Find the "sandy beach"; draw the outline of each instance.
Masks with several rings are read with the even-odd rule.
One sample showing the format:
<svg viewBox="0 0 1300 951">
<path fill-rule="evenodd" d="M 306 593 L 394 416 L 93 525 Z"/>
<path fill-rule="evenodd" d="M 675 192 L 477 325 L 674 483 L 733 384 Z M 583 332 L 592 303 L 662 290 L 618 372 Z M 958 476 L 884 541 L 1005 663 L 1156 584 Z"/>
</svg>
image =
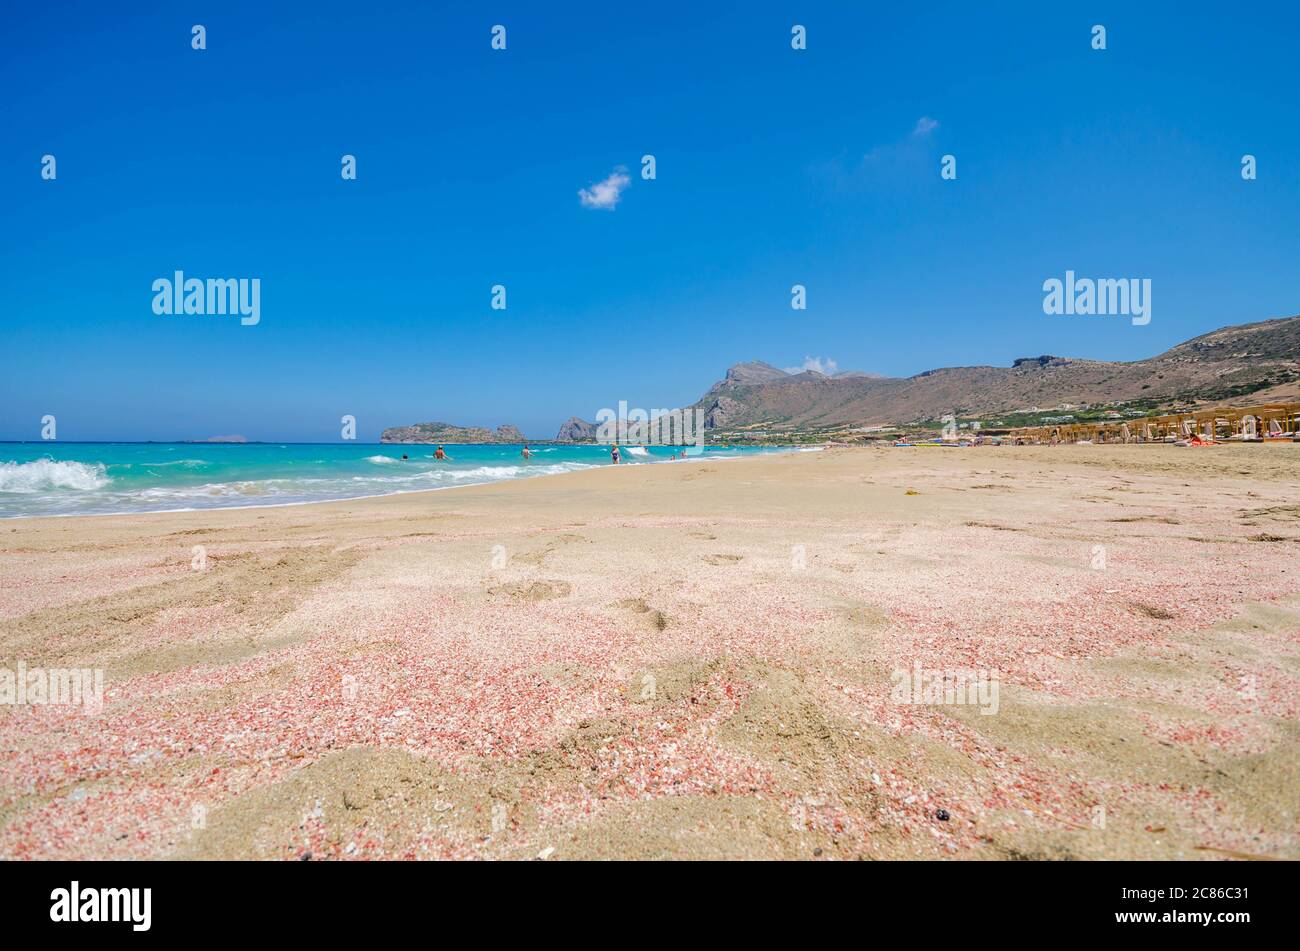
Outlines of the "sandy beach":
<svg viewBox="0 0 1300 951">
<path fill-rule="evenodd" d="M 1278 445 L 840 449 L 746 459 L 619 467 L 453 490 L 293 507 L 0 521 L 0 664 L 104 670 L 103 711 L 53 705 L 0 705 L 0 856 L 8 858 L 748 858 L 837 859 L 1300 858 L 1300 446 Z M 997 681 L 994 704 L 899 701 L 896 671 L 979 671 Z"/>
</svg>

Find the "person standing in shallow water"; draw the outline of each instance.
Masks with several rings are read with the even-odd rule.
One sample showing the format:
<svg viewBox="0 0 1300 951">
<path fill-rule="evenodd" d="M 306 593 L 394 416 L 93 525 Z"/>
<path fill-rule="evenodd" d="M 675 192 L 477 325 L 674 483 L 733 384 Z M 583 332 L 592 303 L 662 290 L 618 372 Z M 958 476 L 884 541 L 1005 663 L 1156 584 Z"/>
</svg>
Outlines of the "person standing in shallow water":
<svg viewBox="0 0 1300 951">
<path fill-rule="evenodd" d="M 620 463 L 620 453 L 617 444 L 611 445 L 611 462 L 616 465 Z"/>
<path fill-rule="evenodd" d="M 442 446 L 437 446 L 434 456 L 435 460 L 444 460 L 448 458 Z"/>
<path fill-rule="evenodd" d="M 522 449 L 521 453 L 523 460 L 530 460 L 532 453 L 528 445 L 526 443 Z"/>
</svg>

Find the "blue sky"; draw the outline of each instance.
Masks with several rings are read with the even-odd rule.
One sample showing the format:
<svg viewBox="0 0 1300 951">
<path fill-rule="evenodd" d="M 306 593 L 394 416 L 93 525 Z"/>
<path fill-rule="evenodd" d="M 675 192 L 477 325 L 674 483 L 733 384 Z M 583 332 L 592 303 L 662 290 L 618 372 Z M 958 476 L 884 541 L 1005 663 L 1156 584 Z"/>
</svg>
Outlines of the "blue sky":
<svg viewBox="0 0 1300 951">
<path fill-rule="evenodd" d="M 511 423 L 546 438 L 572 413 L 590 419 L 601 406 L 689 404 L 734 362 L 758 358 L 788 368 L 812 357 L 891 376 L 1043 353 L 1136 360 L 1214 327 L 1300 313 L 1300 84 L 1293 73 L 1300 18 L 1292 4 L 1089 3 L 868 5 L 855 3 L 565 4 L 313 3 L 291 13 L 264 3 L 174 3 L 17 5 L 0 36 L 0 287 L 0 439 L 38 439 L 41 415 L 56 414 L 61 439 L 172 439 L 239 433 L 254 439 L 337 440 L 341 414 L 356 415 L 362 440 L 390 425 L 437 419 L 463 424 Z M 1042 282 L 1065 273 L 1153 280 L 1152 322 L 1044 315 Z M 153 314 L 151 283 L 179 269 L 194 277 L 260 277 L 262 322 Z M 578 194 L 625 166 L 631 179 L 612 210 L 584 206 Z M 790 309 L 791 284 L 808 286 L 808 310 Z M 1258 181 L 1241 180 L 1242 154 L 1257 155 Z M 941 155 L 956 155 L 958 180 L 940 180 Z M 490 287 L 507 286 L 508 310 L 490 310 Z M 640 157 L 656 155 L 658 180 L 640 180 Z M 807 26 L 808 50 L 790 49 L 792 24 Z M 340 178 L 342 154 L 357 156 L 357 181 Z M 490 28 L 507 26 L 507 50 L 490 50 Z M 207 27 L 207 50 L 190 49 L 194 23 Z M 58 179 L 41 180 L 42 155 L 56 156 Z M 1091 49 L 1090 28 L 1107 26 L 1107 50 Z"/>
</svg>

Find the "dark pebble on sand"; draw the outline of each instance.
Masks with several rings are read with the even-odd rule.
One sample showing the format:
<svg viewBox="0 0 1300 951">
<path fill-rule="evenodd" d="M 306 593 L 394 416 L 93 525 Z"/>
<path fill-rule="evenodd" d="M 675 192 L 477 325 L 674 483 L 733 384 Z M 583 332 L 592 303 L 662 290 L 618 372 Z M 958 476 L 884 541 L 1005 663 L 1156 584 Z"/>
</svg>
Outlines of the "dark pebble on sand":
<svg viewBox="0 0 1300 951">
<path fill-rule="evenodd" d="M 936 818 L 940 821 L 948 821 L 950 817 L 948 812 L 943 809 L 939 809 L 936 813 Z"/>
</svg>

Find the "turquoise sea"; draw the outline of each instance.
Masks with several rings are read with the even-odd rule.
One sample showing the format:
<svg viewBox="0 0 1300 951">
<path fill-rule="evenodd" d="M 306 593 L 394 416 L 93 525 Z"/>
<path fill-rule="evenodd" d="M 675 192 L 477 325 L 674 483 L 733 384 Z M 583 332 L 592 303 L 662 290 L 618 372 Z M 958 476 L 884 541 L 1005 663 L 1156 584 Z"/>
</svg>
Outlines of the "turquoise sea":
<svg viewBox="0 0 1300 951">
<path fill-rule="evenodd" d="M 610 464 L 608 445 L 534 445 L 532 459 L 523 460 L 520 445 L 447 445 L 448 461 L 434 460 L 434 445 L 257 443 L 247 444 L 193 443 L 29 443 L 0 443 L 0 518 L 186 510 L 295 503 L 353 498 L 450 487 L 562 473 Z M 702 456 L 670 463 L 677 446 L 623 447 L 623 464 L 690 464 L 701 459 L 732 458 L 782 450 L 706 446 Z"/>
</svg>

